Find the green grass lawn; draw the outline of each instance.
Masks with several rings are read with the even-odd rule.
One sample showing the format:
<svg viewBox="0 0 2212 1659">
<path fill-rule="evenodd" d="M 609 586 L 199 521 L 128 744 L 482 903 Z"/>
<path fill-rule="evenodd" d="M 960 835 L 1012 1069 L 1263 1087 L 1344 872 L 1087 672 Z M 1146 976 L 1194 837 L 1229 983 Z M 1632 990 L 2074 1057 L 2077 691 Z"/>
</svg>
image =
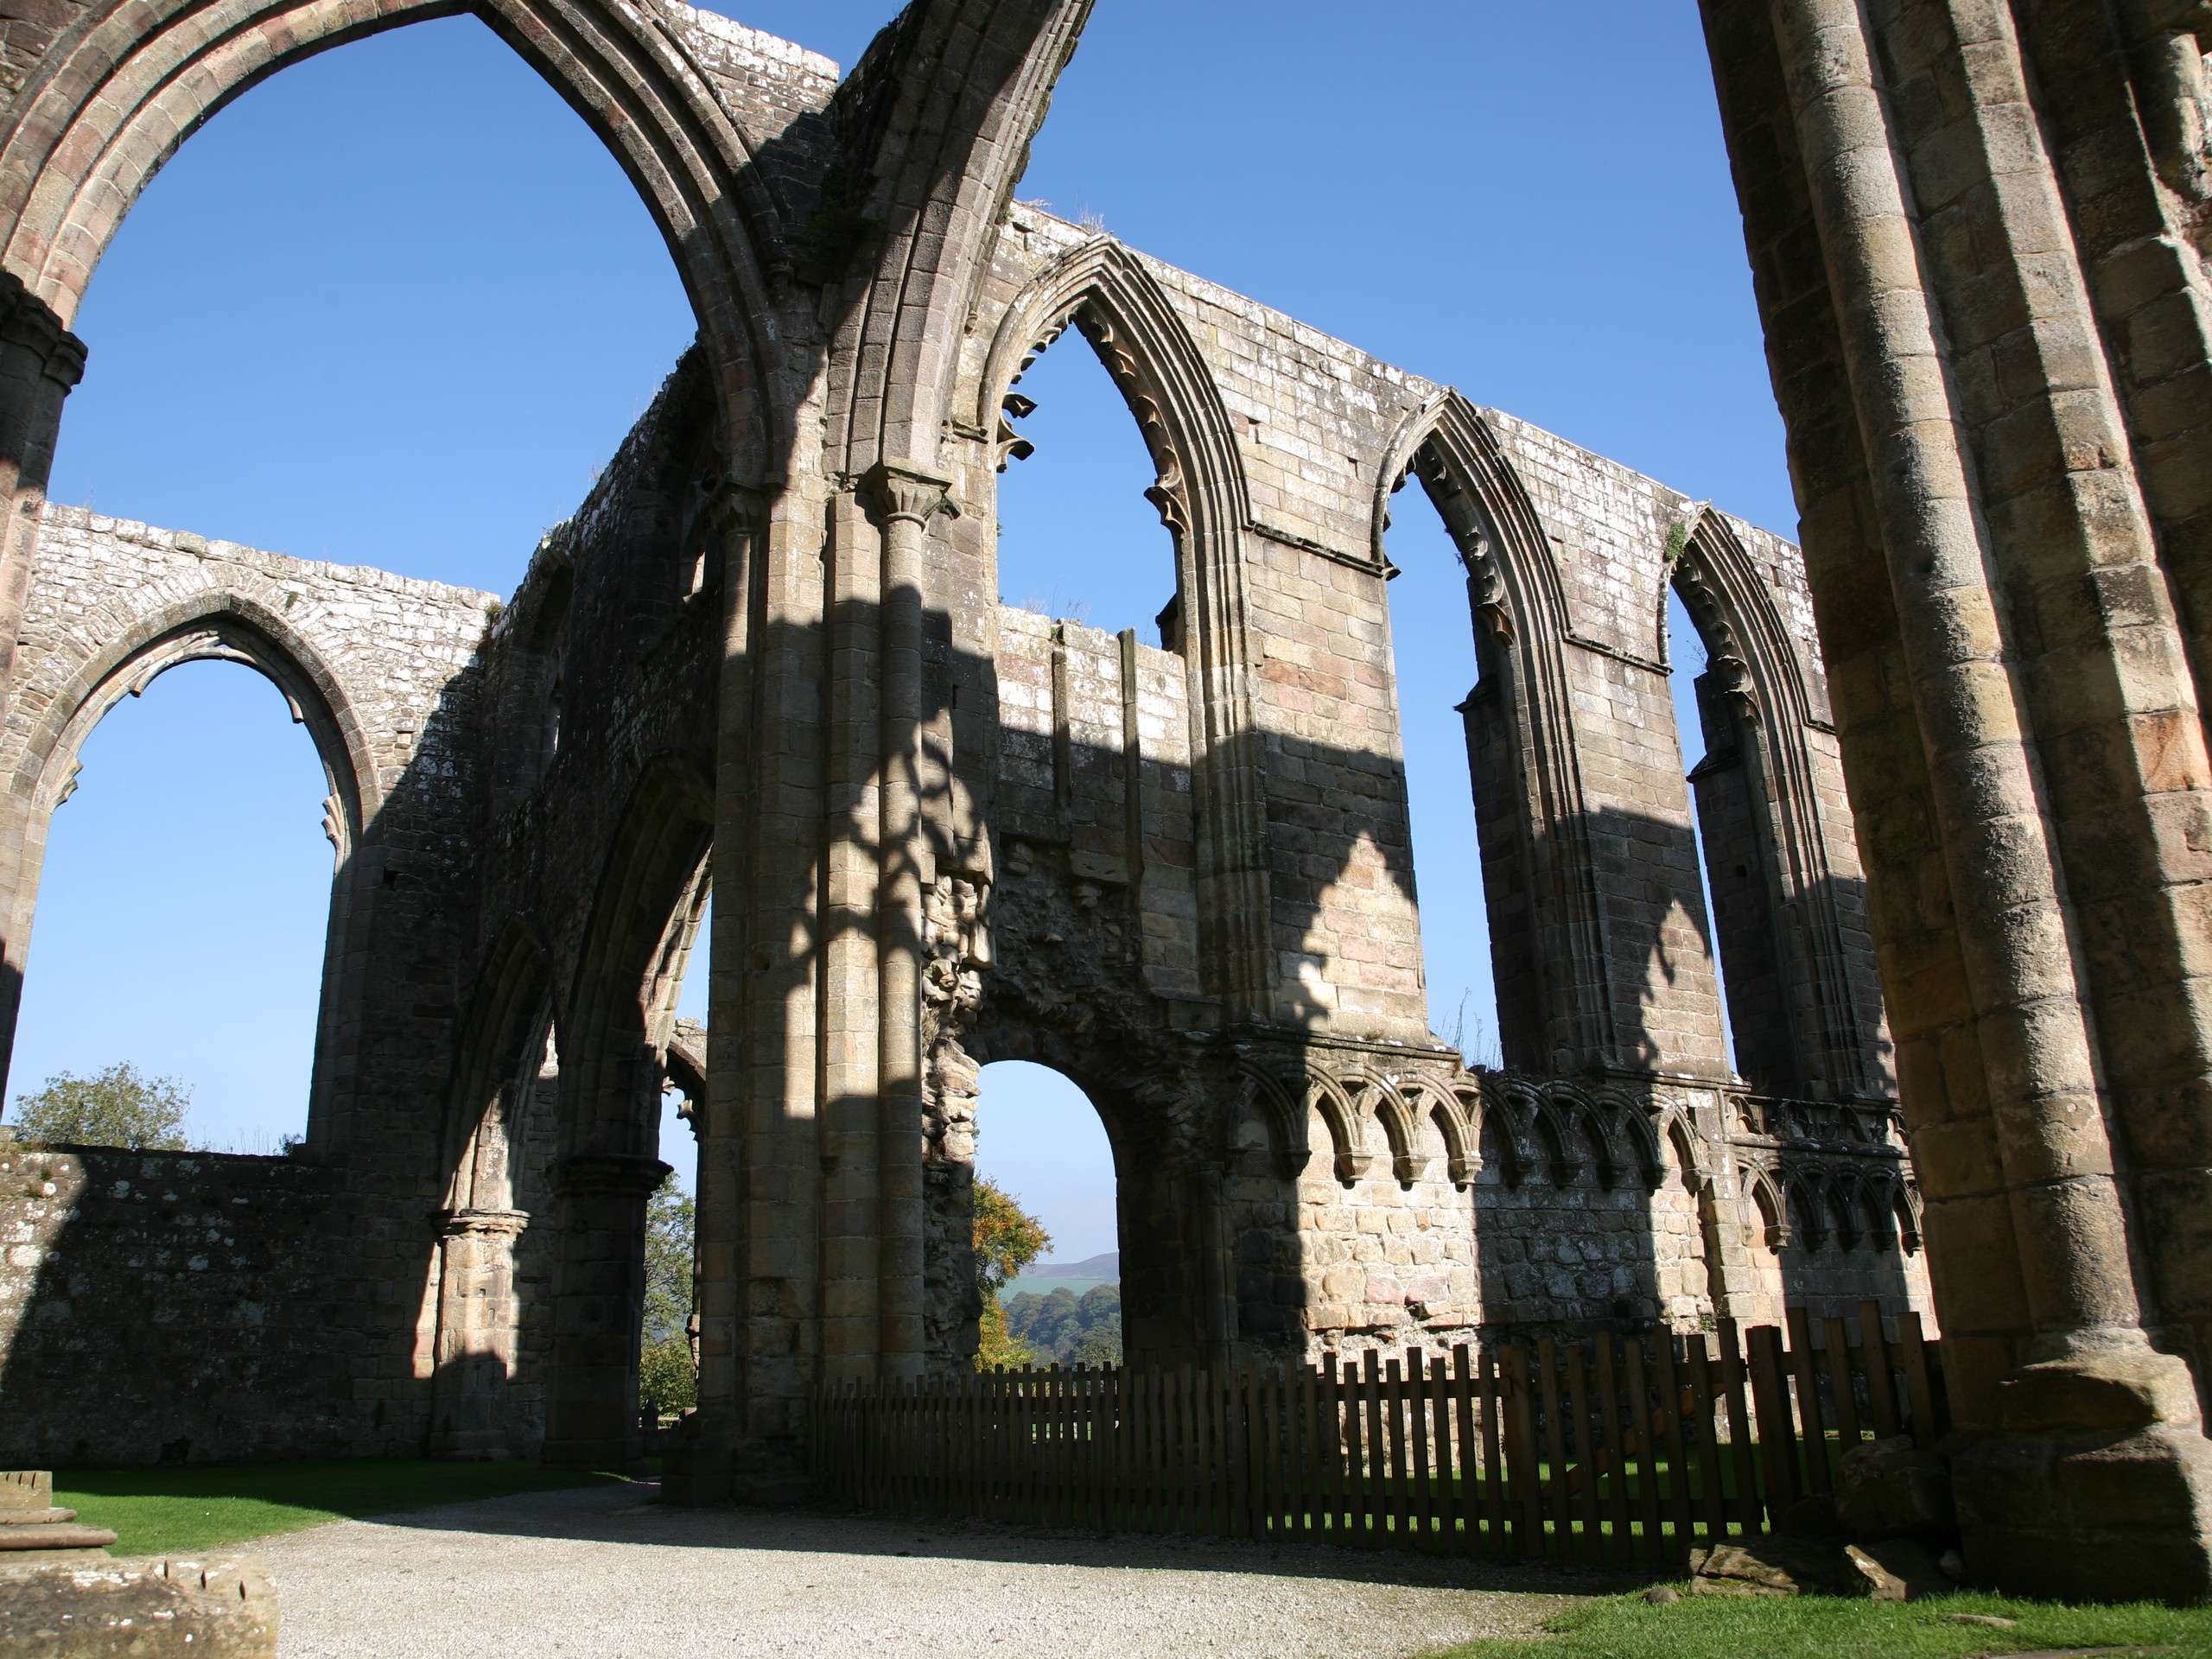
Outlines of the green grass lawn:
<svg viewBox="0 0 2212 1659">
<path fill-rule="evenodd" d="M 109 1529 L 119 1535 L 111 1552 L 123 1556 L 200 1551 L 342 1519 L 399 1513 L 452 1503 L 621 1480 L 620 1476 L 544 1468 L 528 1461 L 478 1463 L 393 1459 L 226 1465 L 163 1469 L 56 1470 L 55 1503 L 77 1510 L 83 1522 Z"/>
<path fill-rule="evenodd" d="M 1637 1596 L 1600 1599 L 1553 1619 L 1546 1639 L 1478 1642 L 1451 1651 L 1450 1659 L 1967 1659 L 1971 1656 L 2073 1648 L 2164 1648 L 2189 1657 L 2212 1655 L 2212 1610 L 2176 1610 L 2160 1606 L 2070 1607 L 1975 1594 L 1910 1603 L 1884 1604 L 1830 1597 L 1778 1599 L 1688 1597 L 1671 1605 L 1651 1605 Z M 1948 1623 L 1944 1614 L 1990 1613 L 2018 1621 L 2010 1629 Z"/>
</svg>

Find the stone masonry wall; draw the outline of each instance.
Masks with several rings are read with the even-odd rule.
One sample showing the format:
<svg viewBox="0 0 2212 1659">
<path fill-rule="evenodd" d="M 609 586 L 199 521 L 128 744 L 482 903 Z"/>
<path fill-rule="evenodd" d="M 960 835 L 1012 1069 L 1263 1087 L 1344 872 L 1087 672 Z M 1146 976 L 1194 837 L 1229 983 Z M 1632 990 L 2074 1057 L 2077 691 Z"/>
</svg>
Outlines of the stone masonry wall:
<svg viewBox="0 0 2212 1659">
<path fill-rule="evenodd" d="M 419 1443 L 376 1402 L 378 1351 L 392 1319 L 404 1253 L 361 1233 L 365 1217 L 336 1173 L 301 1160 L 37 1146 L 0 1138 L 0 1460 L 19 1467 L 85 1462 L 120 1464 L 407 1454 Z"/>
</svg>

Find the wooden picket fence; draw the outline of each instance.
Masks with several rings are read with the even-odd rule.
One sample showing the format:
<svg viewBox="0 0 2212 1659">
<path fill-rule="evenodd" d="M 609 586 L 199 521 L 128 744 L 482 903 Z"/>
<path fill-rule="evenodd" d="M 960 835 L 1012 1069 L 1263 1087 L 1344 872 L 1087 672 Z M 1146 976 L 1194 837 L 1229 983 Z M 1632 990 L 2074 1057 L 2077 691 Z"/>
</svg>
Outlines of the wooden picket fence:
<svg viewBox="0 0 2212 1659">
<path fill-rule="evenodd" d="M 1929 1446 L 1947 1429 L 1938 1344 L 1924 1340 L 1916 1315 L 1900 1315 L 1893 1340 L 1871 1301 L 1854 1322 L 1791 1314 L 1789 1325 L 1704 1334 L 1461 1346 L 1441 1357 L 1363 1355 L 1357 1368 L 1049 1369 L 825 1384 L 814 1394 L 810 1418 L 810 1463 L 826 1494 L 858 1510 L 1107 1531 L 1164 1532 L 1593 1562 L 1677 1562 L 1694 1547 L 1764 1532 L 1795 1502 L 1833 1489 L 1837 1459 L 1866 1436 L 1906 1433 Z"/>
</svg>

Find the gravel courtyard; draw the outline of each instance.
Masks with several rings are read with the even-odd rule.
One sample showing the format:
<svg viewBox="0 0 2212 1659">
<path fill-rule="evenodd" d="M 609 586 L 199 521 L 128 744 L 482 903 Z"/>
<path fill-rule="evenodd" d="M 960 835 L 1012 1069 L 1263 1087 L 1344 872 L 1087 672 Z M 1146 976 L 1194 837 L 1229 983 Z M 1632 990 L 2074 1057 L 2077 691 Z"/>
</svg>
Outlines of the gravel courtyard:
<svg viewBox="0 0 2212 1659">
<path fill-rule="evenodd" d="M 1193 1653 L 1243 1659 L 1346 1659 L 1423 1655 L 1479 1636 L 1522 1636 L 1591 1586 L 1587 1580 L 1345 1553 L 1194 1541 L 1116 1539 L 786 1513 L 668 1510 L 643 1501 L 651 1487 L 580 1489 L 458 1505 L 382 1521 L 339 1522 L 245 1547 L 269 1566 L 280 1588 L 283 1659 L 440 1659 L 556 1653 L 586 1659 L 941 1659 L 948 1654 L 1052 1655 L 1056 1659 L 1176 1659 Z"/>
</svg>

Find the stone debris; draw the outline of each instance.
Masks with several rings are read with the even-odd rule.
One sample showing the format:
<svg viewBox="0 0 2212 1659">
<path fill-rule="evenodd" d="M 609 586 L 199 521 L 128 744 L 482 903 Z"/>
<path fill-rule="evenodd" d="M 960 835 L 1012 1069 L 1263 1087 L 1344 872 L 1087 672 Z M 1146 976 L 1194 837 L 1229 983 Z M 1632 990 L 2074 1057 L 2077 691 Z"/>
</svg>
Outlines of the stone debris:
<svg viewBox="0 0 2212 1659">
<path fill-rule="evenodd" d="M 49 1560 L 22 1566 L 0 1558 L 0 1654 L 35 1653 L 45 1659 L 85 1659 L 126 1653 L 135 1659 L 276 1659 L 279 1623 L 276 1591 L 261 1567 L 244 1559 Z"/>
<path fill-rule="evenodd" d="M 1894 1539 L 1864 1547 L 1832 1540 L 1803 1539 L 1778 1535 L 1743 1545 L 1725 1545 L 1692 1552 L 1690 1593 L 1700 1595 L 1783 1596 L 1822 1594 L 1890 1601 L 1916 1600 L 1953 1593 L 1955 1588 L 1921 1543 L 1911 1539 Z"/>
<path fill-rule="evenodd" d="M 105 1554 L 106 1548 L 118 1541 L 112 1530 L 78 1523 L 76 1510 L 52 1505 L 52 1474 L 47 1471 L 0 1471 L 0 1564 L 14 1564 L 33 1560 L 41 1562 Z"/>
<path fill-rule="evenodd" d="M 1919 1448 L 1909 1436 L 1895 1436 L 1859 1445 L 1845 1452 L 1837 1468 L 1834 1501 L 1835 1519 L 1845 1533 L 1862 1541 L 1910 1536 L 1940 1541 L 1955 1534 L 1956 1524 L 1948 1471 L 1940 1458 Z"/>
</svg>

